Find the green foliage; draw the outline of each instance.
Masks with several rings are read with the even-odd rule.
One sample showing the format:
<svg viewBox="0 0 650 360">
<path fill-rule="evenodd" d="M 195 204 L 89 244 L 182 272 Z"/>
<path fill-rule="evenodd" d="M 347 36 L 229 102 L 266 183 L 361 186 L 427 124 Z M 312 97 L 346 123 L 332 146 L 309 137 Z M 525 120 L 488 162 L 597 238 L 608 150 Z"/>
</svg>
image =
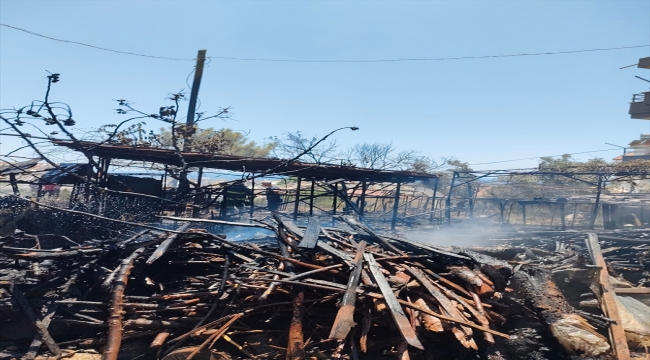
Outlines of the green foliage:
<svg viewBox="0 0 650 360">
<path fill-rule="evenodd" d="M 557 171 L 559 172 L 564 171 L 573 172 L 582 170 L 583 171 L 590 171 L 594 169 L 609 165 L 603 158 L 594 158 L 584 162 L 577 161 L 573 160 L 570 154 L 565 154 L 558 158 L 546 157 L 540 158 L 539 169 L 541 171 Z"/>
<path fill-rule="evenodd" d="M 212 128 L 200 129 L 193 127 L 189 129 L 182 125 L 177 125 L 175 129 L 175 133 L 180 145 L 188 137 L 192 137 L 192 151 L 204 153 L 208 153 L 254 157 L 267 157 L 276 144 L 271 143 L 259 145 L 254 141 L 250 141 L 243 133 L 227 128 L 216 130 Z M 164 147 L 172 147 L 172 132 L 168 129 L 161 129 L 158 138 L 160 145 Z"/>
<path fill-rule="evenodd" d="M 446 165 L 450 168 L 447 170 L 452 171 L 471 171 L 473 170 L 469 165 L 467 162 L 463 162 L 457 159 L 449 159 L 446 161 Z"/>
</svg>

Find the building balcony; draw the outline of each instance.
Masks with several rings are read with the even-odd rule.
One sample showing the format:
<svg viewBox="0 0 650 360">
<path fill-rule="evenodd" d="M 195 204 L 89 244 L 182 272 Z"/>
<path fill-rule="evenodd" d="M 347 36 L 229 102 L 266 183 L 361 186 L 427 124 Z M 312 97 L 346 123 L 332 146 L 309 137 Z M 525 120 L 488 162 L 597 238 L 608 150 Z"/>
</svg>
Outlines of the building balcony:
<svg viewBox="0 0 650 360">
<path fill-rule="evenodd" d="M 632 119 L 650 120 L 650 92 L 643 92 L 645 93 L 635 94 L 633 97 L 630 107 L 629 113 Z"/>
</svg>

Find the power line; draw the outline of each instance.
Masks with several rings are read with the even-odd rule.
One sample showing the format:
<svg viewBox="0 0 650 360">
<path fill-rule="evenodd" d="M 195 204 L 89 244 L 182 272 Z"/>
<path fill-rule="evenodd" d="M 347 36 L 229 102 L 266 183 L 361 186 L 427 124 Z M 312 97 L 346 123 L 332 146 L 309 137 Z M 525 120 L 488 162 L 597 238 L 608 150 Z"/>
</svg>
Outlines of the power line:
<svg viewBox="0 0 650 360">
<path fill-rule="evenodd" d="M 88 47 L 100 50 L 123 54 L 143 57 L 161 59 L 167 60 L 182 61 L 193 61 L 193 59 L 187 59 L 166 57 L 156 56 L 136 53 L 105 48 L 88 44 L 75 41 L 60 39 L 40 34 L 21 28 L 5 24 L 0 23 L 0 27 L 1 26 L 7 27 L 33 35 L 55 41 L 74 44 Z"/>
<path fill-rule="evenodd" d="M 439 61 L 479 59 L 519 57 L 567 54 L 619 50 L 650 47 L 650 45 L 637 45 L 632 46 L 601 48 L 586 49 L 565 51 L 549 52 L 523 53 L 514 54 L 494 55 L 467 56 L 457 57 L 421 58 L 372 59 L 366 60 L 351 59 L 343 60 L 311 60 L 289 59 L 257 58 L 228 57 L 222 56 L 211 56 L 206 58 L 211 59 L 241 61 L 278 62 L 303 63 L 375 63 L 396 62 Z M 176 58 L 143 54 L 117 50 L 106 48 L 75 41 L 60 39 L 33 32 L 22 28 L 0 23 L 1 26 L 24 32 L 31 35 L 36 36 L 55 41 L 67 43 L 89 47 L 94 49 L 129 55 L 143 57 L 166 60 L 181 61 L 194 61 L 194 59 L 184 58 Z"/>
<path fill-rule="evenodd" d="M 467 164 L 470 165 L 483 165 L 501 163 L 512 162 L 516 161 L 529 160 L 539 159 L 545 157 L 554 157 L 566 155 L 574 155 L 590 153 L 601 152 L 618 150 L 621 151 L 618 149 L 605 149 L 601 150 L 587 151 L 567 154 L 551 155 L 534 157 L 517 159 L 498 161 L 481 163 Z"/>
<path fill-rule="evenodd" d="M 606 48 L 600 48 L 579 50 L 552 52 L 524 53 L 515 54 L 495 55 L 468 56 L 458 57 L 423 58 L 410 58 L 388 59 L 360 60 L 308 60 L 286 59 L 252 58 L 222 57 L 210 57 L 216 59 L 246 61 L 283 62 L 304 63 L 369 63 L 392 62 L 401 62 L 432 61 L 460 60 L 473 59 L 502 58 L 514 57 L 533 56 L 549 55 L 568 54 L 590 52 L 628 49 L 650 47 L 650 45 L 639 45 L 637 46 L 633 46 Z"/>
</svg>

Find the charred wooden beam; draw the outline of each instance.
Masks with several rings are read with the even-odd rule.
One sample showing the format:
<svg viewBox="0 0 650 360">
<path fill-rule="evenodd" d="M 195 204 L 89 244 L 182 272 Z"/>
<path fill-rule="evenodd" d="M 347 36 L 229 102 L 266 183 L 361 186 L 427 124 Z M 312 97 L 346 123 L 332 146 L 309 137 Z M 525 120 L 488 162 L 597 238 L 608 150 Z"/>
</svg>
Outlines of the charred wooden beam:
<svg viewBox="0 0 650 360">
<path fill-rule="evenodd" d="M 625 334 L 616 302 L 616 296 L 611 285 L 607 269 L 607 265 L 602 254 L 597 234 L 590 233 L 586 240 L 586 244 L 591 258 L 594 264 L 600 267 L 600 271 L 598 279 L 601 302 L 601 307 L 605 316 L 617 322 L 609 325 L 610 336 L 613 349 L 618 359 L 622 360 L 626 360 L 630 359 L 630 355 Z"/>
<path fill-rule="evenodd" d="M 379 287 L 394 320 L 405 341 L 410 345 L 419 349 L 424 349 L 415 332 L 412 328 L 410 323 L 392 290 L 388 282 L 381 271 L 379 265 L 371 254 L 365 252 L 364 256 L 376 285 Z"/>
<path fill-rule="evenodd" d="M 356 296 L 356 291 L 363 267 L 363 256 L 365 249 L 365 242 L 359 242 L 356 257 L 353 259 L 354 267 L 348 280 L 346 292 L 341 303 L 341 306 L 338 311 L 328 338 L 335 338 L 339 340 L 344 340 L 347 336 L 353 326 L 355 325 L 353 317 L 355 308 Z"/>
<path fill-rule="evenodd" d="M 581 316 L 575 313 L 574 308 L 567 302 L 559 288 L 553 281 L 549 270 L 536 267 L 524 267 L 511 277 L 512 286 L 515 290 L 519 290 L 526 300 L 535 310 L 542 319 L 550 326 L 551 332 L 556 339 L 565 350 L 571 353 L 581 353 L 587 356 L 597 357 L 603 355 L 611 349 L 605 338 L 601 335 Z"/>
<path fill-rule="evenodd" d="M 144 253 L 145 248 L 143 247 L 136 250 L 129 256 L 122 261 L 122 265 L 120 269 L 112 291 L 112 298 L 109 310 L 110 315 L 108 321 L 109 328 L 107 344 L 102 355 L 102 360 L 117 360 L 122 339 L 122 325 L 124 297 L 124 293 L 130 272 L 136 259 Z"/>
</svg>

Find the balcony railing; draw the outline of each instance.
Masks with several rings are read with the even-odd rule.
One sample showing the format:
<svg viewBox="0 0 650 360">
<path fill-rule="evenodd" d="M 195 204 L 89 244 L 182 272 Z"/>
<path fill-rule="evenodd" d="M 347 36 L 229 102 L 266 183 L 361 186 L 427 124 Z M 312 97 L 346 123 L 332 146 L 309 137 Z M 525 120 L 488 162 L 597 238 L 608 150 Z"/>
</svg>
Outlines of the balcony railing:
<svg viewBox="0 0 650 360">
<path fill-rule="evenodd" d="M 645 94 L 647 93 L 640 93 L 638 94 L 634 94 L 633 96 L 632 103 L 637 103 L 644 102 L 645 100 Z"/>
</svg>

